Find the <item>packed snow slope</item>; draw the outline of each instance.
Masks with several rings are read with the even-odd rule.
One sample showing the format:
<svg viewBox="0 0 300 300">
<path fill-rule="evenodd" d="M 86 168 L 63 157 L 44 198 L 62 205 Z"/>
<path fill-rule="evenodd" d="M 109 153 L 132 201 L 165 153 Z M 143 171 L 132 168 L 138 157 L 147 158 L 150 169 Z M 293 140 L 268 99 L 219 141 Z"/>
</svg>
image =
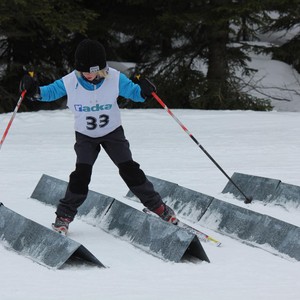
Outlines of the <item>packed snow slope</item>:
<svg viewBox="0 0 300 300">
<path fill-rule="evenodd" d="M 176 264 L 160 260 L 127 243 L 112 236 L 98 228 L 89 225 L 78 218 L 71 224 L 69 237 L 81 243 L 109 268 L 101 269 L 95 267 L 67 265 L 61 270 L 49 269 L 6 248 L 4 244 L 0 243 L 0 300 L 36 299 L 87 300 L 101 299 L 110 300 L 184 299 L 195 300 L 251 300 L 255 299 L 274 300 L 300 300 L 299 280 L 300 274 L 299 262 L 292 259 L 279 257 L 258 248 L 251 247 L 206 228 L 201 229 L 222 242 L 222 247 L 218 248 L 207 244 L 202 244 L 212 263 L 185 261 Z M 209 111 L 194 110 L 172 110 L 187 127 L 202 145 L 230 176 L 235 172 L 279 179 L 287 183 L 300 185 L 300 116 L 298 112 Z M 66 181 L 75 164 L 73 118 L 69 110 L 24 113 L 18 113 L 0 152 L 0 201 L 10 209 L 49 228 L 55 217 L 55 209 L 29 198 L 43 173 Z M 247 206 L 231 196 L 220 193 L 227 182 L 226 178 L 163 109 L 135 110 L 123 109 L 122 114 L 123 124 L 135 159 L 147 174 L 177 183 L 183 186 L 241 206 Z M 139 209 L 141 205 L 124 198 L 128 190 L 120 178 L 117 169 L 102 150 L 95 165 L 90 189 L 113 197 Z M 263 205 L 255 200 L 248 208 L 258 212 L 270 215 L 300 227 L 299 211 Z M 12 114 L 0 114 L 0 132 L 3 133 Z"/>
</svg>

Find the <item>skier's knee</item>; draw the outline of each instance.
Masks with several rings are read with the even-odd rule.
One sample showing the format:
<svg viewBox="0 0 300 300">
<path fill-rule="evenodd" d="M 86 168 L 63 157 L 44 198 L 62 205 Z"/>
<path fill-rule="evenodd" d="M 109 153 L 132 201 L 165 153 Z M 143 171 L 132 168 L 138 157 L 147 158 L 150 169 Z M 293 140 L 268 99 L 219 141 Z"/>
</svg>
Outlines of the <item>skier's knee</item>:
<svg viewBox="0 0 300 300">
<path fill-rule="evenodd" d="M 69 185 L 69 189 L 72 193 L 81 194 L 87 194 L 88 192 L 88 186 L 90 182 L 91 178 L 92 170 L 92 166 L 87 164 L 76 164 L 76 169 L 70 175 Z"/>
<path fill-rule="evenodd" d="M 129 187 L 133 186 L 137 186 L 145 183 L 146 181 L 146 177 L 144 173 L 140 168 L 139 164 L 132 160 L 126 162 L 118 164 L 119 172 L 120 175 L 125 182 Z"/>
</svg>

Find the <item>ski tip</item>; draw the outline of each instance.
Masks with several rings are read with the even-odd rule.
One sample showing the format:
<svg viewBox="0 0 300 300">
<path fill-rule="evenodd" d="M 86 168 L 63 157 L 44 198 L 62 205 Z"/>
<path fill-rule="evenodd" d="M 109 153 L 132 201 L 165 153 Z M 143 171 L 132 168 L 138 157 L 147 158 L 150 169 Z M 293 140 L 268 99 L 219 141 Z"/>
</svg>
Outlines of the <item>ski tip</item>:
<svg viewBox="0 0 300 300">
<path fill-rule="evenodd" d="M 209 238 L 208 236 L 207 241 L 212 243 L 218 247 L 219 247 L 223 244 L 217 240 L 214 239 L 210 237 Z"/>
</svg>

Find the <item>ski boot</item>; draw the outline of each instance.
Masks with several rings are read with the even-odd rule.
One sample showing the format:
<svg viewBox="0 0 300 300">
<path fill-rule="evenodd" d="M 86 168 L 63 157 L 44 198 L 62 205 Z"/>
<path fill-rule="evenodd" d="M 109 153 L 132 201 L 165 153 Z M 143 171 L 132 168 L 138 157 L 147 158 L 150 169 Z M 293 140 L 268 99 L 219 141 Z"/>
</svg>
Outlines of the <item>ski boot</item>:
<svg viewBox="0 0 300 300">
<path fill-rule="evenodd" d="M 52 226 L 53 230 L 61 234 L 66 235 L 67 235 L 68 230 L 70 222 L 73 221 L 69 218 L 65 217 L 56 217 L 55 223 L 52 223 Z"/>
<path fill-rule="evenodd" d="M 162 219 L 167 222 L 171 223 L 177 226 L 178 220 L 176 216 L 174 211 L 168 206 L 165 204 L 163 204 L 154 210 L 152 211 L 156 214 Z"/>
</svg>

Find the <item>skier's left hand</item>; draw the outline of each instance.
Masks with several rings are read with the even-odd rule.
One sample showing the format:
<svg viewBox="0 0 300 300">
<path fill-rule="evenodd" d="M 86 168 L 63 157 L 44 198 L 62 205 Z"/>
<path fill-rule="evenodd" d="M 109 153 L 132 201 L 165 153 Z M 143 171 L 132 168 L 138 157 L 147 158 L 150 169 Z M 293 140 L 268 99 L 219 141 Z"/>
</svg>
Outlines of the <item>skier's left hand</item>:
<svg viewBox="0 0 300 300">
<path fill-rule="evenodd" d="M 25 98 L 31 101 L 33 101 L 37 100 L 38 97 L 40 92 L 39 87 L 39 85 L 36 79 L 27 74 L 25 74 L 22 78 L 20 82 L 19 88 L 20 92 L 26 90 Z"/>
<path fill-rule="evenodd" d="M 152 92 L 156 92 L 156 87 L 150 80 L 146 78 L 143 78 L 139 80 L 139 84 L 141 88 L 141 94 L 143 98 L 151 97 L 152 96 Z"/>
</svg>

